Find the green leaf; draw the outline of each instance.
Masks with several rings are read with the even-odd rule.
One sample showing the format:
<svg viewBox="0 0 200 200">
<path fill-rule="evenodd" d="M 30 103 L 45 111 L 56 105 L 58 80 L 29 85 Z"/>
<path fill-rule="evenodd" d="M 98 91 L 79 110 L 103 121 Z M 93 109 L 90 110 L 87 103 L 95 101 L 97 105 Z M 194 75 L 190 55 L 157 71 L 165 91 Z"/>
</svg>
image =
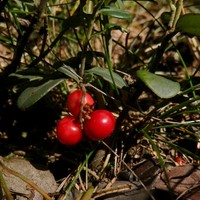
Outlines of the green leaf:
<svg viewBox="0 0 200 200">
<path fill-rule="evenodd" d="M 164 25 L 168 26 L 171 18 L 171 12 L 163 12 L 160 17 L 161 20 Z"/>
<path fill-rule="evenodd" d="M 78 75 L 72 67 L 71 69 L 71 67 L 64 64 L 62 65 L 64 66 L 59 67 L 57 70 L 71 78 L 78 82 L 80 82 L 80 79 Z"/>
<path fill-rule="evenodd" d="M 107 23 L 105 27 L 106 30 L 120 30 L 120 31 L 128 33 L 128 30 L 123 27 L 120 25 L 115 24 L 111 23 Z"/>
<path fill-rule="evenodd" d="M 23 75 L 16 73 L 12 73 L 12 75 L 11 73 L 9 77 L 15 77 L 19 79 L 28 79 L 30 81 L 38 80 L 42 80 L 43 78 L 43 77 L 35 75 Z"/>
<path fill-rule="evenodd" d="M 28 79 L 29 81 L 40 80 L 41 80 L 47 76 L 47 75 L 35 68 L 29 68 L 31 69 L 20 70 L 14 73 L 12 73 L 8 76 L 11 77 L 15 77 L 21 79 Z"/>
<path fill-rule="evenodd" d="M 20 109 L 24 110 L 28 108 L 34 104 L 44 96 L 52 89 L 55 87 L 65 79 L 56 79 L 54 80 L 49 80 L 46 82 L 38 86 L 33 87 L 29 87 L 22 92 L 19 97 L 17 101 L 17 104 Z"/>
<path fill-rule="evenodd" d="M 109 70 L 110 69 L 98 67 L 93 67 L 95 68 L 92 68 L 86 71 L 102 77 L 105 80 L 113 84 L 113 83 Z M 120 88 L 127 86 L 126 82 L 123 79 L 120 75 L 114 72 L 112 72 L 113 77 L 116 85 L 119 89 Z"/>
<path fill-rule="evenodd" d="M 101 13 L 104 15 L 105 15 L 117 18 L 124 19 L 131 19 L 132 17 L 133 16 L 129 13 L 125 11 L 119 9 L 115 7 L 106 7 L 98 11 Z"/>
<path fill-rule="evenodd" d="M 137 77 L 141 79 L 145 84 L 148 87 L 158 96 L 162 98 L 170 98 L 175 96 L 180 90 L 180 84 L 171 80 L 165 78 L 161 76 L 153 74 L 153 73 L 143 70 L 138 70 L 136 73 Z"/>
<path fill-rule="evenodd" d="M 176 27 L 176 31 L 181 32 L 190 36 L 195 36 L 200 37 L 200 14 L 196 14 L 190 13 L 188 14 L 187 14 L 180 16 L 179 20 L 177 22 Z"/>
</svg>

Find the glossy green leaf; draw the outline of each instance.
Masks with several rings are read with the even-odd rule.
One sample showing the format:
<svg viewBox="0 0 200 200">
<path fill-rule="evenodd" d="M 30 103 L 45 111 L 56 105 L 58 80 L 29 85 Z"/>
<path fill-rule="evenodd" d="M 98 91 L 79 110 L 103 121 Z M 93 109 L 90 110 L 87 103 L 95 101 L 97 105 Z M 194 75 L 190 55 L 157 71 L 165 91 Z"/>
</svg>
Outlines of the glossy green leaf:
<svg viewBox="0 0 200 200">
<path fill-rule="evenodd" d="M 200 14 L 194 14 L 190 13 L 188 14 L 182 15 L 177 22 L 176 27 L 176 31 L 181 32 L 190 36 L 195 36 L 200 37 Z"/>
<path fill-rule="evenodd" d="M 113 81 L 109 71 L 109 69 L 105 68 L 97 67 L 95 67 L 89 70 L 86 71 L 92 73 L 101 77 L 105 80 L 113 84 Z M 123 79 L 120 75 L 115 72 L 112 72 L 113 78 L 115 82 L 115 85 L 119 88 L 121 88 L 127 86 L 126 82 Z"/>
<path fill-rule="evenodd" d="M 133 16 L 129 13 L 125 11 L 119 9 L 115 7 L 106 7 L 102 9 L 99 11 L 99 12 L 103 14 L 104 15 L 105 15 L 117 18 L 124 19 L 131 19 L 132 17 Z"/>
<path fill-rule="evenodd" d="M 52 89 L 62 82 L 65 79 L 57 79 L 53 80 L 49 80 L 46 82 L 38 86 L 30 87 L 29 87 L 23 91 L 20 95 L 18 99 L 17 104 L 20 109 L 24 110 L 28 108 L 34 104 L 44 96 Z"/>
<path fill-rule="evenodd" d="M 152 73 L 144 70 L 138 70 L 136 73 L 137 77 L 141 79 L 145 84 L 148 87 L 158 96 L 162 98 L 170 98 L 175 96 L 180 90 L 180 84 L 177 82 L 170 80 L 158 75 Z"/>
</svg>

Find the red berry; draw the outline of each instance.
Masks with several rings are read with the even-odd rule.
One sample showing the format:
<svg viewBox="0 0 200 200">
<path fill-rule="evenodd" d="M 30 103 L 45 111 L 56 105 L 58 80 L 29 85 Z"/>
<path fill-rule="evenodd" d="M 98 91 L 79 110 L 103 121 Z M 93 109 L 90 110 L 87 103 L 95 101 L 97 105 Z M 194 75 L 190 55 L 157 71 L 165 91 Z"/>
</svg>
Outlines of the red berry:
<svg viewBox="0 0 200 200">
<path fill-rule="evenodd" d="M 92 112 L 89 119 L 85 121 L 83 129 L 86 136 L 90 139 L 94 141 L 102 140 L 103 139 L 110 136 L 113 132 L 115 127 L 115 123 L 116 123 L 115 119 L 112 113 L 106 110 L 94 110 L 96 111 Z"/>
<path fill-rule="evenodd" d="M 81 106 L 81 102 L 83 93 L 81 90 L 77 90 L 68 95 L 67 102 L 67 106 L 70 113 L 71 111 L 71 114 L 75 117 L 77 117 L 79 115 Z M 94 100 L 91 96 L 90 94 L 86 93 L 85 96 L 83 103 L 83 108 L 88 108 L 88 106 L 92 108 L 93 108 L 94 104 Z"/>
<path fill-rule="evenodd" d="M 66 116 L 58 122 L 57 127 L 57 137 L 60 142 L 66 145 L 74 145 L 78 143 L 82 138 L 82 132 L 80 123 L 76 121 L 74 117 L 72 116 Z"/>
<path fill-rule="evenodd" d="M 185 164 L 185 160 L 184 159 L 180 157 L 176 157 L 175 160 L 176 163 L 180 166 L 186 165 Z"/>
</svg>

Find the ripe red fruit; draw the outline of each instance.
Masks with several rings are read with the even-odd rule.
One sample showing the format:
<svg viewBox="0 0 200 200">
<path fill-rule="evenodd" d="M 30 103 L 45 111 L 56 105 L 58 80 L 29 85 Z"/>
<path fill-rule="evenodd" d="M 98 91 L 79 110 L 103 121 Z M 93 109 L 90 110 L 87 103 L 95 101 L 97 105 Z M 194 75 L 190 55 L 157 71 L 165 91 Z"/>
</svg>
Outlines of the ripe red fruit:
<svg viewBox="0 0 200 200">
<path fill-rule="evenodd" d="M 67 106 L 70 113 L 71 111 L 71 114 L 75 117 L 77 117 L 79 115 L 81 106 L 81 102 L 83 93 L 81 90 L 77 90 L 68 95 L 67 102 Z M 94 100 L 91 96 L 90 94 L 86 93 L 84 99 L 83 104 L 83 108 L 87 108 L 87 106 L 91 107 L 92 108 L 94 104 Z"/>
<path fill-rule="evenodd" d="M 96 111 L 92 112 L 89 119 L 85 121 L 83 129 L 86 136 L 90 139 L 94 141 L 102 140 L 103 139 L 109 136 L 113 133 L 115 126 L 116 121 L 112 113 L 106 110 L 94 110 Z"/>
<path fill-rule="evenodd" d="M 72 116 L 66 116 L 58 122 L 56 129 L 57 129 L 57 137 L 59 141 L 63 144 L 68 145 L 74 145 L 78 143 L 82 138 L 82 132 L 80 123 L 76 121 L 74 117 Z"/>
<path fill-rule="evenodd" d="M 180 157 L 176 157 L 175 160 L 176 163 L 180 166 L 182 166 L 186 164 L 184 159 Z"/>
</svg>

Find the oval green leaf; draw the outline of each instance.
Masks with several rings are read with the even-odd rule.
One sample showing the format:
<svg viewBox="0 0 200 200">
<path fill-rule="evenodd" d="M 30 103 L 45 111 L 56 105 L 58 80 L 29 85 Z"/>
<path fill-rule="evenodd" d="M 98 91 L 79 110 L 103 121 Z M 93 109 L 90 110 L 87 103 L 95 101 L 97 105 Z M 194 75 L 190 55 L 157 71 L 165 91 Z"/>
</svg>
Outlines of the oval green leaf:
<svg viewBox="0 0 200 200">
<path fill-rule="evenodd" d="M 20 95 L 17 101 L 17 103 L 18 107 L 22 110 L 25 110 L 34 104 L 44 96 L 52 89 L 55 87 L 65 79 L 56 79 L 54 80 L 49 80 L 46 82 L 38 86 L 33 87 L 29 87 L 24 90 Z"/>
<path fill-rule="evenodd" d="M 113 84 L 113 81 L 111 76 L 110 73 L 109 69 L 105 68 L 97 67 L 93 67 L 95 68 L 92 68 L 86 71 L 102 77 L 105 80 Z M 127 86 L 126 82 L 123 79 L 120 75 L 115 72 L 112 72 L 112 74 L 115 84 L 118 88 L 121 88 Z"/>
<path fill-rule="evenodd" d="M 190 14 L 187 14 L 180 16 L 179 20 L 177 22 L 176 27 L 176 31 L 181 32 L 190 36 L 195 36 L 200 37 L 200 14 L 188 13 Z"/>
<path fill-rule="evenodd" d="M 99 12 L 103 14 L 104 15 L 105 15 L 121 19 L 131 19 L 132 17 L 133 16 L 129 13 L 125 11 L 119 9 L 115 7 L 106 7 L 102 9 L 99 11 Z"/>
<path fill-rule="evenodd" d="M 141 79 L 145 84 L 148 87 L 158 96 L 161 98 L 171 98 L 175 96 L 180 90 L 180 84 L 177 82 L 170 80 L 158 75 L 152 73 L 144 70 L 138 70 L 136 73 L 137 77 Z"/>
</svg>

